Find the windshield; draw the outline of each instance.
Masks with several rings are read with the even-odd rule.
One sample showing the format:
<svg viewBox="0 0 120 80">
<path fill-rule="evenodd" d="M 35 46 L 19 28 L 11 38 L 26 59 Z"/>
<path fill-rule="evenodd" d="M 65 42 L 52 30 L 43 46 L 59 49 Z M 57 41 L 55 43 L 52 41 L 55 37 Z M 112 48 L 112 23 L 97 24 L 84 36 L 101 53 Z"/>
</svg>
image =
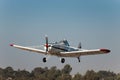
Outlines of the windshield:
<svg viewBox="0 0 120 80">
<path fill-rule="evenodd" d="M 69 44 L 67 40 L 63 40 L 59 42 L 60 44 L 64 45 L 69 46 Z"/>
</svg>

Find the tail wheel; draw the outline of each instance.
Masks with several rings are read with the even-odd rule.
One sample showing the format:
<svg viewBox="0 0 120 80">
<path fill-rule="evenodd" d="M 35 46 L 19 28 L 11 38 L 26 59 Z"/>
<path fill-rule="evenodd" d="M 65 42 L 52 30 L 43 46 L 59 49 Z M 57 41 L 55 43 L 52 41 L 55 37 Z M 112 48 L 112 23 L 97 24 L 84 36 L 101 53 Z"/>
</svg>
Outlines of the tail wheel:
<svg viewBox="0 0 120 80">
<path fill-rule="evenodd" d="M 63 57 L 61 60 L 61 63 L 64 63 L 65 61 L 65 59 Z"/>
<path fill-rule="evenodd" d="M 47 63 L 47 60 L 45 56 L 43 59 L 44 64 L 46 61 Z"/>
</svg>

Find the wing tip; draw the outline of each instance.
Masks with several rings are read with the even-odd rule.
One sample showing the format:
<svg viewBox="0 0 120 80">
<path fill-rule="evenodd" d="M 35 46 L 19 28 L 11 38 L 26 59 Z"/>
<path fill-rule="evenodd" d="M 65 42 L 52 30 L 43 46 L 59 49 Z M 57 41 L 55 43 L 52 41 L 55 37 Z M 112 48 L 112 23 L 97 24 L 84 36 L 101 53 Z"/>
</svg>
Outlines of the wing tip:
<svg viewBox="0 0 120 80">
<path fill-rule="evenodd" d="M 101 49 L 99 50 L 105 53 L 109 53 L 112 52 L 108 49 Z"/>
<path fill-rule="evenodd" d="M 14 44 L 10 44 L 10 46 L 14 46 Z"/>
</svg>

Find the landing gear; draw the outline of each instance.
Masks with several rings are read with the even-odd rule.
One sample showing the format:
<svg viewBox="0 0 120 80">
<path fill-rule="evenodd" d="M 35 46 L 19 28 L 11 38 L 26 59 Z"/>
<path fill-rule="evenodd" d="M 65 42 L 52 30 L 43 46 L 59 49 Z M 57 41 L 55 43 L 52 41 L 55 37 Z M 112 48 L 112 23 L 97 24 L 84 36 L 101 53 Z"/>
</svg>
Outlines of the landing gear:
<svg viewBox="0 0 120 80">
<path fill-rule="evenodd" d="M 80 57 L 78 57 L 78 62 L 80 62 Z"/>
<path fill-rule="evenodd" d="M 47 63 L 47 60 L 45 56 L 43 59 L 44 64 L 46 61 Z"/>
<path fill-rule="evenodd" d="M 63 58 L 61 58 L 61 63 L 64 63 L 65 61 L 65 59 Z"/>
</svg>

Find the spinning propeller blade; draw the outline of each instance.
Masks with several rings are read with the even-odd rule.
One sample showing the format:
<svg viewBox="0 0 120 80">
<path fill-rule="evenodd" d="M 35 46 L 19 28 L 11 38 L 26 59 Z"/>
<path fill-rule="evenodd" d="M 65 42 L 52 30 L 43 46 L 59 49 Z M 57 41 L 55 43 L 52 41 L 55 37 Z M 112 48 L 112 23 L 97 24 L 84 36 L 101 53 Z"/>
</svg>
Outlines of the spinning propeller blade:
<svg viewBox="0 0 120 80">
<path fill-rule="evenodd" d="M 49 37 L 45 36 L 46 44 L 45 43 L 46 51 L 47 53 L 48 51 L 48 46 L 49 48 L 48 42 L 48 38 Z"/>
</svg>

